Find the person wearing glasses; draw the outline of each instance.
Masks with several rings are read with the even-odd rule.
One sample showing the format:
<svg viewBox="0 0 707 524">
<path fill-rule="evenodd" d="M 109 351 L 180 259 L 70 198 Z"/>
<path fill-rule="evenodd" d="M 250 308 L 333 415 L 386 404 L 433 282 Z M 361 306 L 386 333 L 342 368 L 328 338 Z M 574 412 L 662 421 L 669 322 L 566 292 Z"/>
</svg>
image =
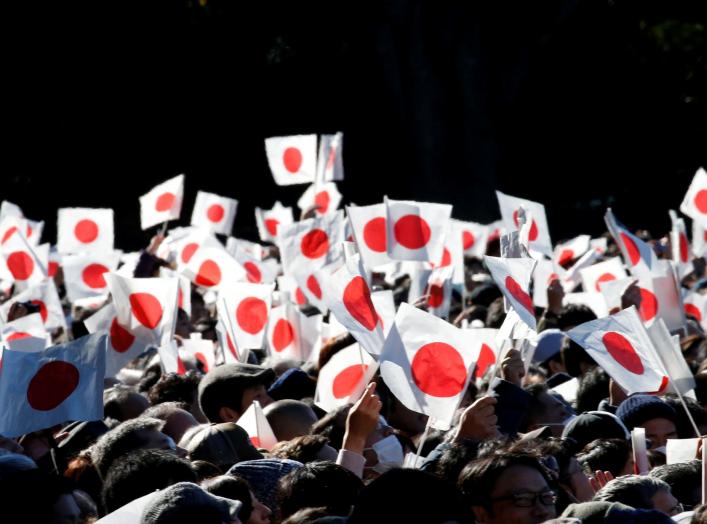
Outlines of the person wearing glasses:
<svg viewBox="0 0 707 524">
<path fill-rule="evenodd" d="M 550 478 L 536 456 L 530 453 L 506 451 L 502 453 L 495 453 L 472 462 L 465 467 L 459 478 L 459 487 L 462 492 L 466 505 L 473 514 L 473 518 L 480 524 L 538 524 L 555 517 L 557 496 L 555 492 L 550 486 Z"/>
</svg>

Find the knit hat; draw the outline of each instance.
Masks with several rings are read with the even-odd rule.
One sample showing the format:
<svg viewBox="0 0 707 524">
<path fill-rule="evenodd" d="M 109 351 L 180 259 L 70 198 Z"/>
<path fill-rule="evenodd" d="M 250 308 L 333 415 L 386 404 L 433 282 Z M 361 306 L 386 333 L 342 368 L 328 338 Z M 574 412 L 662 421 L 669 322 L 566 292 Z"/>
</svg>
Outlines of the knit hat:
<svg viewBox="0 0 707 524">
<path fill-rule="evenodd" d="M 198 512 L 210 511 L 216 511 L 221 515 L 224 522 L 229 522 L 236 519 L 242 506 L 241 502 L 213 495 L 193 483 L 183 482 L 172 485 L 160 492 L 148 504 L 143 511 L 140 524 L 169 524 L 173 522 L 182 522 L 185 510 L 194 515 Z"/>
<path fill-rule="evenodd" d="M 610 439 L 614 438 L 626 440 L 630 437 L 630 435 L 623 423 L 615 416 L 607 412 L 599 411 L 591 411 L 580 414 L 567 424 L 563 430 L 562 436 L 572 438 L 576 443 L 572 453 L 580 452 L 587 444 L 597 439 Z"/>
<path fill-rule="evenodd" d="M 224 471 L 240 461 L 263 459 L 263 457 L 252 444 L 246 431 L 234 422 L 228 422 L 217 424 L 203 424 L 187 431 L 182 438 L 179 445 L 188 451 L 190 460 L 202 460 L 212 463 Z"/>
<path fill-rule="evenodd" d="M 277 486 L 280 479 L 294 469 L 302 467 L 302 463 L 294 460 L 286 459 L 264 459 L 262 460 L 251 460 L 238 463 L 228 470 L 228 474 L 240 477 L 248 481 L 257 499 L 273 511 L 277 511 Z"/>
<path fill-rule="evenodd" d="M 622 402 L 618 407 L 615 415 L 623 422 L 627 429 L 632 430 L 636 427 L 641 427 L 645 422 L 653 419 L 662 418 L 675 422 L 676 418 L 676 414 L 673 408 L 658 397 L 642 394 L 637 394 L 629 397 Z"/>
</svg>

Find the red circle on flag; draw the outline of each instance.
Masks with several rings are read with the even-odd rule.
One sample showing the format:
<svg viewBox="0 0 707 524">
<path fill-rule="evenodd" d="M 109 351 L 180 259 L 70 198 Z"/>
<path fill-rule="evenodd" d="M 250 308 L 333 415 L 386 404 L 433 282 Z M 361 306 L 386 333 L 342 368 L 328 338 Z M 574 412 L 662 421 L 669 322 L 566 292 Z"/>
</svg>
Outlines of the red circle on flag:
<svg viewBox="0 0 707 524">
<path fill-rule="evenodd" d="M 611 331 L 606 333 L 602 337 L 602 341 L 608 352 L 616 362 L 629 371 L 635 374 L 640 375 L 644 373 L 644 367 L 642 362 L 631 342 L 620 333 Z"/>
<path fill-rule="evenodd" d="M 299 149 L 295 147 L 289 147 L 284 150 L 283 156 L 283 162 L 285 169 L 291 173 L 297 173 L 300 169 L 303 160 L 302 155 Z"/>
<path fill-rule="evenodd" d="M 444 247 L 441 261 L 439 267 L 445 267 L 451 265 L 452 262 L 451 258 L 451 254 L 449 250 L 445 247 Z"/>
<path fill-rule="evenodd" d="M 695 318 L 699 322 L 703 321 L 702 320 L 702 315 L 700 310 L 696 305 L 688 303 L 685 303 L 684 308 L 685 313 Z"/>
<path fill-rule="evenodd" d="M 475 241 L 475 237 L 471 231 L 465 230 L 462 235 L 463 243 L 463 248 L 465 251 L 471 249 L 474 245 Z"/>
<path fill-rule="evenodd" d="M 641 257 L 640 252 L 636 244 L 629 236 L 622 232 L 619 235 L 628 253 L 629 259 L 632 266 L 636 265 L 640 261 Z"/>
<path fill-rule="evenodd" d="M 93 289 L 100 289 L 106 287 L 107 284 L 103 275 L 110 270 L 102 264 L 94 263 L 86 266 L 82 272 L 82 279 L 86 286 Z"/>
<path fill-rule="evenodd" d="M 308 258 L 315 259 L 319 258 L 327 254 L 329 247 L 329 241 L 327 233 L 321 229 L 313 229 L 304 235 L 301 240 L 300 245 L 302 254 Z"/>
<path fill-rule="evenodd" d="M 689 246 L 687 237 L 682 231 L 679 235 L 679 246 L 680 260 L 684 263 L 688 263 L 689 253 Z"/>
<path fill-rule="evenodd" d="M 306 304 L 307 301 L 305 296 L 301 289 L 297 286 L 295 293 L 295 300 L 298 305 L 302 305 Z"/>
<path fill-rule="evenodd" d="M 267 305 L 262 299 L 255 297 L 247 297 L 240 302 L 236 309 L 235 317 L 240 328 L 247 333 L 252 334 L 257 334 L 264 328 L 267 321 Z"/>
<path fill-rule="evenodd" d="M 495 355 L 492 349 L 487 344 L 483 343 L 480 350 L 479 356 L 476 363 L 475 378 L 482 378 L 491 364 L 495 363 Z"/>
<path fill-rule="evenodd" d="M 177 302 L 178 308 L 184 308 L 184 299 L 183 292 L 181 287 L 179 287 L 178 290 L 178 300 Z"/>
<path fill-rule="evenodd" d="M 644 322 L 652 320 L 657 314 L 659 306 L 656 295 L 650 291 L 644 288 L 640 288 L 641 302 L 639 312 L 641 317 Z"/>
<path fill-rule="evenodd" d="M 96 240 L 98 236 L 99 230 L 98 225 L 93 220 L 87 219 L 82 219 L 75 225 L 74 232 L 75 236 L 80 242 L 85 243 L 90 243 Z"/>
<path fill-rule="evenodd" d="M 574 251 L 570 249 L 566 249 L 562 250 L 558 257 L 558 264 L 563 265 L 563 266 L 573 260 L 575 257 Z"/>
<path fill-rule="evenodd" d="M 201 264 L 195 279 L 195 284 L 206 287 L 210 287 L 218 285 L 221 281 L 222 276 L 220 268 L 216 262 L 210 259 L 206 259 Z"/>
<path fill-rule="evenodd" d="M 600 289 L 600 285 L 602 282 L 606 282 L 616 280 L 616 276 L 611 273 L 608 272 L 604 273 L 598 277 L 595 283 L 595 288 L 597 292 L 601 291 Z"/>
<path fill-rule="evenodd" d="M 397 243 L 408 249 L 419 249 L 425 246 L 429 242 L 431 235 L 431 230 L 428 224 L 423 218 L 416 215 L 405 215 L 396 221 L 394 225 L 394 235 Z"/>
<path fill-rule="evenodd" d="M 363 232 L 363 238 L 367 247 L 373 251 L 381 253 L 386 251 L 387 238 L 386 223 L 386 219 L 383 217 L 377 217 L 370 220 L 364 225 Z"/>
<path fill-rule="evenodd" d="M 278 352 L 282 351 L 294 341 L 294 329 L 290 322 L 285 319 L 279 319 L 275 325 L 272 336 L 273 348 Z"/>
<path fill-rule="evenodd" d="M 444 289 L 443 284 L 435 283 L 428 286 L 428 305 L 433 308 L 439 307 L 443 304 L 444 298 Z"/>
<path fill-rule="evenodd" d="M 272 218 L 267 218 L 269 219 L 265 219 L 264 224 L 266 229 L 270 235 L 275 236 L 277 235 L 277 231 L 279 224 L 279 220 Z"/>
<path fill-rule="evenodd" d="M 181 254 L 181 258 L 184 263 L 188 263 L 196 251 L 199 247 L 198 243 L 193 243 L 193 242 L 186 245 L 182 248 Z"/>
<path fill-rule="evenodd" d="M 527 310 L 532 314 L 535 314 L 532 300 L 528 293 L 523 290 L 516 280 L 509 275 L 505 280 L 505 285 L 507 289 L 511 295 L 516 300 Z"/>
<path fill-rule="evenodd" d="M 220 222 L 223 218 L 225 214 L 225 211 L 223 206 L 219 204 L 213 204 L 207 208 L 207 217 L 211 222 L 216 223 Z"/>
<path fill-rule="evenodd" d="M 227 346 L 234 358 L 238 359 L 237 351 L 234 343 L 231 338 L 229 334 L 227 332 L 226 336 L 227 340 Z"/>
<path fill-rule="evenodd" d="M 34 261 L 26 252 L 22 251 L 12 252 L 7 258 L 6 264 L 14 279 L 22 281 L 30 278 L 34 270 Z"/>
<path fill-rule="evenodd" d="M 56 274 L 58 270 L 59 266 L 58 262 L 54 261 L 49 261 L 48 266 L 48 276 L 53 278 Z"/>
<path fill-rule="evenodd" d="M 246 261 L 243 265 L 247 273 L 247 280 L 252 283 L 260 283 L 262 279 L 262 275 L 260 270 L 254 262 L 250 261 Z"/>
<path fill-rule="evenodd" d="M 46 323 L 48 317 L 48 313 L 47 308 L 45 304 L 42 300 L 36 299 L 30 301 L 30 304 L 31 303 L 39 307 L 40 311 L 40 315 L 42 319 L 43 323 Z"/>
<path fill-rule="evenodd" d="M 696 207 L 700 213 L 707 214 L 707 190 L 703 189 L 698 191 L 694 198 L 694 203 Z"/>
<path fill-rule="evenodd" d="M 135 339 L 135 336 L 118 323 L 117 318 L 114 318 L 111 324 L 109 332 L 111 345 L 116 352 L 121 353 L 125 352 L 131 347 Z"/>
<path fill-rule="evenodd" d="M 416 385 L 423 393 L 437 397 L 451 397 L 457 395 L 463 391 L 466 382 L 467 372 L 462 355 L 452 346 L 443 342 L 433 342 L 423 345 L 414 355 L 411 366 L 412 378 Z"/>
<path fill-rule="evenodd" d="M 311 275 L 307 278 L 306 285 L 308 289 L 317 299 L 322 300 L 322 292 L 318 281 L 314 275 Z"/>
<path fill-rule="evenodd" d="M 195 358 L 200 362 L 201 362 L 204 370 L 204 372 L 208 372 L 209 370 L 208 360 L 204 354 L 200 352 L 196 352 L 195 354 Z"/>
<path fill-rule="evenodd" d="M 5 244 L 8 239 L 9 241 L 10 237 L 19 229 L 15 226 L 12 226 L 7 230 L 3 236 L 2 241 L 0 241 L 1 244 Z"/>
<path fill-rule="evenodd" d="M 361 364 L 356 364 L 346 368 L 336 375 L 332 384 L 332 393 L 335 398 L 338 399 L 344 398 L 350 396 L 362 379 L 368 367 L 368 366 Z"/>
<path fill-rule="evenodd" d="M 30 338 L 32 335 L 28 333 L 17 331 L 19 332 L 14 332 L 8 336 L 6 340 L 9 342 L 12 341 L 19 340 L 27 338 Z"/>
<path fill-rule="evenodd" d="M 159 196 L 156 200 L 155 204 L 155 208 L 157 212 L 164 212 L 170 210 L 174 204 L 176 197 L 173 193 L 169 192 L 165 192 Z"/>
<path fill-rule="evenodd" d="M 317 213 L 322 214 L 322 215 L 327 213 L 330 203 L 330 197 L 329 193 L 325 190 L 318 192 L 315 196 L 314 202 L 317 207 Z"/>
<path fill-rule="evenodd" d="M 150 329 L 155 329 L 159 324 L 163 315 L 163 309 L 159 300 L 152 294 L 144 292 L 139 292 L 130 294 L 129 301 L 131 308 L 133 314 L 140 324 Z"/>
<path fill-rule="evenodd" d="M 333 168 L 335 159 L 336 157 L 336 149 L 335 147 L 331 147 L 327 161 L 326 165 L 325 170 L 329 171 Z"/>
<path fill-rule="evenodd" d="M 538 236 L 538 228 L 535 220 L 533 218 L 531 225 L 529 233 L 529 241 L 535 241 Z M 518 215 L 519 215 L 519 210 L 515 210 L 513 213 L 513 219 L 515 226 L 519 228 L 520 226 Z"/>
<path fill-rule="evenodd" d="M 370 331 L 374 330 L 377 323 L 378 317 L 371 299 L 369 288 L 364 278 L 360 276 L 355 276 L 345 287 L 343 295 L 343 302 L 346 309 L 353 318 L 364 327 Z"/>
<path fill-rule="evenodd" d="M 63 361 L 52 361 L 43 365 L 35 374 L 29 383 L 27 391 L 27 401 L 32 408 L 39 411 L 48 411 L 57 407 L 72 394 L 79 384 L 80 372 L 73 364 Z"/>
<path fill-rule="evenodd" d="M 558 280 L 560 279 L 558 274 L 553 272 L 550 275 L 548 278 L 547 284 L 548 286 L 552 284 L 553 281 Z"/>
</svg>

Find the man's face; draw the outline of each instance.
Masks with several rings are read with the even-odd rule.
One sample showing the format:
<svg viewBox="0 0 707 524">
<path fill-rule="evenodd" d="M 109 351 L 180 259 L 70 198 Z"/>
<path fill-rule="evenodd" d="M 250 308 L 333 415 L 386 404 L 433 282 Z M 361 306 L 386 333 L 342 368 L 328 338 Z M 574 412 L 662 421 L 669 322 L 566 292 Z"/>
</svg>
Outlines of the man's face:
<svg viewBox="0 0 707 524">
<path fill-rule="evenodd" d="M 258 385 L 247 388 L 243 391 L 241 409 L 241 414 L 245 413 L 245 412 L 255 399 L 257 400 L 263 408 L 273 402 L 273 400 L 268 394 L 264 385 Z"/>
<path fill-rule="evenodd" d="M 673 516 L 682 512 L 682 508 L 675 497 L 671 493 L 669 490 L 660 489 L 651 498 L 655 509 L 664 513 L 669 516 Z"/>
<path fill-rule="evenodd" d="M 646 434 L 646 438 L 650 440 L 651 444 L 650 450 L 667 445 L 667 439 L 677 439 L 678 437 L 675 425 L 672 421 L 664 418 L 656 418 L 647 421 L 643 424 Z"/>
<path fill-rule="evenodd" d="M 544 477 L 534 468 L 523 466 L 510 466 L 499 476 L 491 493 L 490 509 L 478 506 L 473 507 L 476 519 L 481 524 L 538 524 L 555 517 L 556 512 L 554 503 L 547 505 L 537 495 L 551 491 Z"/>
</svg>

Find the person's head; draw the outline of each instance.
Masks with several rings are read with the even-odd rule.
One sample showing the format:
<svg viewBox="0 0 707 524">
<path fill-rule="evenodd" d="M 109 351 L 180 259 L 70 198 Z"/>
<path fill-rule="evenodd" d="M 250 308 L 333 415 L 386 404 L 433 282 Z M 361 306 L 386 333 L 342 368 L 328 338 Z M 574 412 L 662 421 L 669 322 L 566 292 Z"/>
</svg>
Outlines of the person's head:
<svg viewBox="0 0 707 524">
<path fill-rule="evenodd" d="M 179 482 L 196 482 L 197 478 L 189 462 L 176 456 L 170 452 L 152 449 L 145 449 L 131 452 L 115 461 L 109 469 L 104 481 L 102 493 L 103 507 L 106 513 L 112 512 L 131 501 L 156 490 L 165 488 Z"/>
<path fill-rule="evenodd" d="M 571 439 L 542 439 L 537 444 L 537 449 L 542 455 L 544 461 L 551 456 L 552 460 L 547 462 L 545 465 L 551 464 L 551 467 L 557 476 L 557 483 L 567 492 L 573 496 L 568 500 L 573 499 L 580 502 L 588 501 L 592 499 L 594 491 L 587 476 L 573 453 L 574 443 Z M 558 511 L 565 508 L 558 505 Z"/>
<path fill-rule="evenodd" d="M 685 509 L 690 509 L 700 504 L 701 500 L 701 486 L 702 480 L 701 461 L 697 460 L 689 462 L 669 464 L 654 468 L 649 472 L 649 476 L 659 479 L 665 482 L 670 486 L 672 495 L 683 505 Z"/>
<path fill-rule="evenodd" d="M 592 475 L 597 471 L 610 471 L 614 477 L 616 477 L 633 473 L 633 468 L 634 462 L 631 448 L 628 442 L 624 439 L 607 439 L 601 438 L 591 442 L 584 447 L 577 457 L 578 461 L 583 467 L 586 473 Z"/>
<path fill-rule="evenodd" d="M 206 422 L 205 418 L 198 404 L 198 390 L 200 381 L 200 377 L 192 371 L 183 375 L 179 375 L 175 373 L 171 373 L 161 376 L 154 385 L 151 386 L 148 392 L 148 398 L 153 406 L 167 402 L 177 402 L 189 406 L 189 410 L 199 422 Z"/>
<path fill-rule="evenodd" d="M 337 451 L 332 447 L 328 445 L 328 439 L 322 435 L 305 435 L 291 440 L 278 442 L 270 451 L 270 456 L 274 458 L 283 458 L 295 460 L 304 463 L 325 460 L 336 461 L 337 455 Z"/>
<path fill-rule="evenodd" d="M 166 402 L 148 408 L 142 415 L 146 417 L 158 419 L 165 422 L 162 432 L 171 437 L 175 442 L 179 442 L 186 431 L 192 427 L 199 425 L 199 423 L 193 415 L 186 409 L 189 406 L 176 402 Z"/>
<path fill-rule="evenodd" d="M 217 466 L 221 471 L 225 471 L 236 463 L 246 460 L 261 460 L 262 456 L 253 445 L 247 433 L 244 429 L 232 422 L 217 424 L 204 424 L 187 430 L 178 444 L 187 451 L 190 460 L 204 460 Z"/>
<path fill-rule="evenodd" d="M 466 465 L 477 457 L 478 453 L 479 443 L 471 440 L 465 440 L 461 442 L 452 442 L 444 449 L 440 457 L 435 463 L 431 473 L 451 484 L 456 484 L 458 478 L 461 472 Z"/>
<path fill-rule="evenodd" d="M 577 326 L 597 319 L 596 314 L 587 306 L 583 304 L 569 304 L 564 306 L 557 318 L 557 325 L 559 330 L 564 332 L 568 331 Z"/>
<path fill-rule="evenodd" d="M 312 427 L 318 420 L 318 418 L 311 407 L 307 404 L 298 400 L 285 399 L 276 401 L 264 408 L 264 413 L 278 441 L 283 441 L 290 440 L 297 437 L 309 434 Z"/>
<path fill-rule="evenodd" d="M 6 481 L 10 481 L 13 476 L 18 472 L 37 469 L 37 464 L 30 458 L 25 455 L 16 453 L 8 453 L 0 455 L 0 482 Z"/>
<path fill-rule="evenodd" d="M 601 401 L 605 399 L 609 396 L 610 378 L 601 367 L 597 366 L 590 369 L 580 376 L 577 392 L 576 401 L 576 412 L 581 413 L 597 410 Z"/>
<path fill-rule="evenodd" d="M 557 329 L 548 329 L 543 331 L 538 335 L 537 346 L 533 358 L 533 363 L 537 364 L 546 373 L 548 377 L 558 373 L 567 372 L 562 361 L 561 350 L 563 341 L 566 336 L 563 332 Z"/>
<path fill-rule="evenodd" d="M 227 474 L 239 477 L 244 479 L 249 483 L 256 498 L 274 512 L 278 511 L 278 484 L 280 479 L 295 469 L 303 467 L 302 463 L 293 460 L 285 459 L 263 459 L 259 460 L 249 460 L 238 463 L 228 470 Z"/>
<path fill-rule="evenodd" d="M 268 393 L 273 400 L 278 400 L 293 399 L 298 400 L 314 397 L 316 390 L 316 380 L 303 370 L 297 367 L 292 367 L 279 374 L 277 367 L 285 361 L 279 360 L 273 363 L 273 368 L 278 377 L 268 389 Z"/>
<path fill-rule="evenodd" d="M 441 479 L 420 470 L 398 468 L 384 473 L 362 489 L 356 501 L 348 520 L 349 524 L 385 524 L 395 522 L 423 522 L 427 524 L 437 524 L 463 522 L 463 509 L 458 491 L 450 484 Z"/>
<path fill-rule="evenodd" d="M 694 421 L 701 435 L 707 434 L 707 413 L 702 407 L 699 402 L 689 397 L 685 397 L 681 400 L 675 395 L 670 395 L 663 398 L 666 403 L 672 407 L 675 413 L 675 423 L 678 434 L 678 438 L 691 438 L 695 436 L 692 421 Z M 689 418 L 686 412 L 684 406 L 689 410 L 690 416 Z"/>
<path fill-rule="evenodd" d="M 348 514 L 358 493 L 363 486 L 362 480 L 344 467 L 328 461 L 320 461 L 306 464 L 302 467 L 292 471 L 279 480 L 279 500 L 280 514 L 283 519 L 288 517 L 299 510 L 310 507 L 327 507 L 329 514 L 343 516 Z"/>
<path fill-rule="evenodd" d="M 150 403 L 144 396 L 130 388 L 123 386 L 116 386 L 104 392 L 104 418 L 121 422 L 138 417 L 149 407 Z"/>
<path fill-rule="evenodd" d="M 571 438 L 576 442 L 575 453 L 580 451 L 588 444 L 597 439 L 621 439 L 627 441 L 630 437 L 628 430 L 620 420 L 614 415 L 607 412 L 599 411 L 590 411 L 592 412 L 581 413 L 567 424 L 563 430 L 562 436 Z"/>
<path fill-rule="evenodd" d="M 637 509 L 655 509 L 671 516 L 680 513 L 682 509 L 677 500 L 670 492 L 670 486 L 662 480 L 648 476 L 628 475 L 611 480 L 594 495 L 594 501 L 619 502 Z"/>
<path fill-rule="evenodd" d="M 552 394 L 548 389 L 546 385 L 542 383 L 538 383 L 524 388 L 531 396 L 531 400 L 520 428 L 521 432 L 526 432 L 534 430 L 544 426 L 549 426 L 553 433 L 557 435 L 561 434 L 565 421 L 572 413 L 565 403 Z"/>
<path fill-rule="evenodd" d="M 158 493 L 148 504 L 144 509 L 140 520 L 141 524 L 190 524 L 196 522 L 200 524 L 240 524 L 241 522 L 238 516 L 241 506 L 240 502 L 212 495 L 194 483 L 183 482 L 173 485 Z"/>
<path fill-rule="evenodd" d="M 566 371 L 570 376 L 577 377 L 592 368 L 596 366 L 596 361 L 588 354 L 584 348 L 568 337 L 563 340 L 561 352 L 562 361 Z"/>
<path fill-rule="evenodd" d="M 222 422 L 237 421 L 255 399 L 264 407 L 273 402 L 267 393 L 267 386 L 274 380 L 274 373 L 271 369 L 248 364 L 226 364 L 212 369 L 200 382 L 198 392 L 199 407 L 210 422 Z"/>
<path fill-rule="evenodd" d="M 627 398 L 617 408 L 616 415 L 630 431 L 637 427 L 645 428 L 646 437 L 650 442 L 650 450 L 665 446 L 668 439 L 677 439 L 676 417 L 674 409 L 661 399 L 652 395 L 637 394 Z"/>
<path fill-rule="evenodd" d="M 228 475 L 222 475 L 202 482 L 201 486 L 208 492 L 218 496 L 242 502 L 242 506 L 239 517 L 243 524 L 269 524 L 271 520 L 272 511 L 259 501 L 257 499 L 253 493 L 247 481 L 239 477 Z"/>
<path fill-rule="evenodd" d="M 549 485 L 549 477 L 537 458 L 532 454 L 505 452 L 493 453 L 468 464 L 460 474 L 459 487 L 468 506 L 479 524 L 536 524 L 555 517 L 556 513 L 555 505 L 556 495 Z"/>
</svg>

